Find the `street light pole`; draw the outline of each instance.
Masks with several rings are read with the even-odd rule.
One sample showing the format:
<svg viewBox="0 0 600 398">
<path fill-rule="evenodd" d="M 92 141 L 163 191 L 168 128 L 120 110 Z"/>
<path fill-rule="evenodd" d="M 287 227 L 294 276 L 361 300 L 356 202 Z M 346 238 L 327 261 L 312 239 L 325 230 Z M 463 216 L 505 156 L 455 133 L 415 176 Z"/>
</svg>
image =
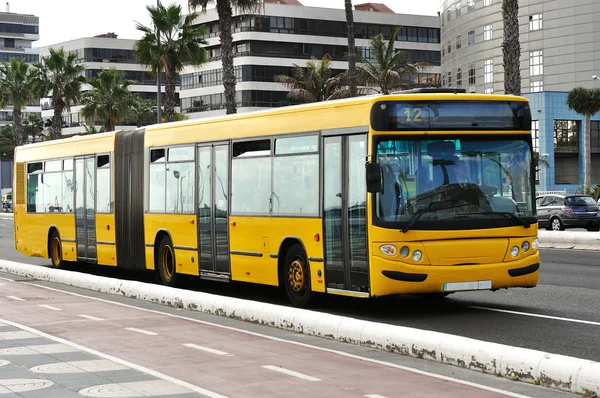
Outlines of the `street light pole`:
<svg viewBox="0 0 600 398">
<path fill-rule="evenodd" d="M 162 119 L 161 110 L 161 70 L 159 66 L 157 76 L 157 124 L 160 124 Z M 157 44 L 160 46 L 160 32 L 158 31 L 158 27 L 156 27 Z M 157 7 L 160 6 L 160 0 L 157 0 Z"/>
</svg>

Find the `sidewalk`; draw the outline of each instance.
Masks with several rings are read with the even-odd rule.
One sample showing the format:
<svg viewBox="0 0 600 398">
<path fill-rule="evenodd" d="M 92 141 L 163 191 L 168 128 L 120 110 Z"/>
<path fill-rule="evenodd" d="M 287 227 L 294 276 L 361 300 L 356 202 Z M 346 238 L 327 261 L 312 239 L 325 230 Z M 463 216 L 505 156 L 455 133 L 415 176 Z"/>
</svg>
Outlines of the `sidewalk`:
<svg viewBox="0 0 600 398">
<path fill-rule="evenodd" d="M 8 398 L 26 396 L 30 396 L 32 391 L 40 391 L 46 398 L 64 398 L 88 396 L 112 396 L 129 397 L 140 396 L 181 398 L 194 396 L 192 391 L 164 380 L 159 379 L 109 360 L 98 357 L 65 344 L 58 343 L 4 323 L 0 322 L 0 395 Z"/>
</svg>

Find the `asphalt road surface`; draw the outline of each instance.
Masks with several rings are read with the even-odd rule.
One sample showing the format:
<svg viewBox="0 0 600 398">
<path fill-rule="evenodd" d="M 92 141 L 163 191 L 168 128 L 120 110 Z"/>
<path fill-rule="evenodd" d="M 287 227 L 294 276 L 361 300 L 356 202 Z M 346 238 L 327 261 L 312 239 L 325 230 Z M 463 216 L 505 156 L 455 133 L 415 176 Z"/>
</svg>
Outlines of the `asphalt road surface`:
<svg viewBox="0 0 600 398">
<path fill-rule="evenodd" d="M 540 283 L 535 289 L 516 289 L 493 292 L 489 291 L 457 293 L 443 299 L 424 299 L 419 297 L 405 296 L 367 300 L 330 296 L 322 298 L 315 309 L 320 311 L 363 319 L 459 335 L 487 341 L 593 360 L 600 362 L 600 251 L 587 251 L 542 249 Z M 226 284 L 193 279 L 184 282 L 184 288 L 283 305 L 289 305 L 284 294 L 278 288 L 241 284 Z M 0 220 L 0 258 L 8 260 L 49 266 L 49 260 L 26 257 L 15 250 L 12 238 L 12 220 Z M 106 267 L 76 265 L 71 270 L 112 277 L 157 283 L 155 274 L 132 274 Z"/>
</svg>

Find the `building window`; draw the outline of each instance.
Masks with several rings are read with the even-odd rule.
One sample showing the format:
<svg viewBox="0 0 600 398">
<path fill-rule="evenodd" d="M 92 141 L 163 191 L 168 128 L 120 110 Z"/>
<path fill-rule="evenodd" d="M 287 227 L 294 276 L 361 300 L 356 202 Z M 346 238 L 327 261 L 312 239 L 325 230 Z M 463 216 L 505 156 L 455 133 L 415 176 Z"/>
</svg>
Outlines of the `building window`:
<svg viewBox="0 0 600 398">
<path fill-rule="evenodd" d="M 462 69 L 460 68 L 457 69 L 456 79 L 456 83 L 457 87 L 463 86 L 462 85 Z"/>
<path fill-rule="evenodd" d="M 486 84 L 489 83 L 493 83 L 493 60 L 489 59 L 484 61 L 484 81 Z"/>
<path fill-rule="evenodd" d="M 447 12 L 447 22 L 449 23 L 451 20 L 451 16 L 453 9 L 453 5 L 450 5 Z"/>
<path fill-rule="evenodd" d="M 531 93 L 538 92 L 542 92 L 543 90 L 543 81 L 532 81 L 534 82 L 530 82 L 530 91 Z"/>
<path fill-rule="evenodd" d="M 530 76 L 538 76 L 543 74 L 543 51 L 541 50 L 537 50 L 539 51 L 534 51 L 530 52 Z"/>
<path fill-rule="evenodd" d="M 591 141 L 590 145 L 591 149 L 590 153 L 600 153 L 600 121 L 591 121 Z"/>
<path fill-rule="evenodd" d="M 484 0 L 484 6 L 488 6 L 492 5 L 492 0 Z"/>
<path fill-rule="evenodd" d="M 475 43 L 475 32 L 476 31 L 472 30 L 468 32 L 468 45 L 471 45 Z"/>
<path fill-rule="evenodd" d="M 470 86 L 474 86 L 476 84 L 475 71 L 475 65 L 469 65 L 468 77 Z"/>
<path fill-rule="evenodd" d="M 444 57 L 445 55 L 445 48 L 442 44 L 441 49 L 441 56 Z"/>
<path fill-rule="evenodd" d="M 447 74 L 447 80 L 448 78 L 447 84 L 448 82 L 448 87 L 451 87 L 452 85 L 452 74 L 453 73 L 449 72 Z"/>
<path fill-rule="evenodd" d="M 572 120 L 554 120 L 554 152 L 579 152 L 579 133 L 580 121 Z"/>
<path fill-rule="evenodd" d="M 460 17 L 461 15 L 461 5 L 462 7 L 461 1 L 463 0 L 459 1 L 455 4 L 456 10 L 456 17 Z"/>
<path fill-rule="evenodd" d="M 493 92 L 493 88 L 486 88 L 485 91 L 486 94 L 492 94 Z"/>
<path fill-rule="evenodd" d="M 461 35 L 457 35 L 456 40 L 456 48 L 457 50 L 461 48 Z"/>
<path fill-rule="evenodd" d="M 447 44 L 447 54 L 450 54 L 451 52 L 452 45 L 451 44 L 451 40 L 449 40 Z"/>
<path fill-rule="evenodd" d="M 441 85 L 442 87 L 446 87 L 446 76 L 443 72 L 442 75 L 442 80 Z"/>
<path fill-rule="evenodd" d="M 474 0 L 467 0 L 468 12 L 472 12 L 474 9 Z"/>
<path fill-rule="evenodd" d="M 488 26 L 484 26 L 484 41 L 490 40 L 493 38 L 492 29 L 492 25 L 486 25 Z"/>
<path fill-rule="evenodd" d="M 539 152 L 539 121 L 537 120 L 533 120 L 532 123 L 532 141 L 533 151 L 535 152 Z"/>
<path fill-rule="evenodd" d="M 541 30 L 542 28 L 542 14 L 534 14 L 536 15 L 531 15 L 529 18 L 529 30 L 532 31 Z"/>
</svg>

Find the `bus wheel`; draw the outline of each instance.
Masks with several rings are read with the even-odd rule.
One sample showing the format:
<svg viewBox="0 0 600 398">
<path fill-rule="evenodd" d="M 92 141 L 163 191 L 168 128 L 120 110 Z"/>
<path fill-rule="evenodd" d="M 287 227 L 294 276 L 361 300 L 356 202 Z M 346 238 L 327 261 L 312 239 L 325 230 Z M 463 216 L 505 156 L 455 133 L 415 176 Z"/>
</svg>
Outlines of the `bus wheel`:
<svg viewBox="0 0 600 398">
<path fill-rule="evenodd" d="M 294 244 L 287 252 L 284 271 L 284 276 L 285 286 L 288 297 L 294 306 L 301 307 L 307 307 L 311 302 L 314 295 L 311 290 L 309 266 L 303 248 L 298 244 Z"/>
<path fill-rule="evenodd" d="M 55 229 L 51 235 L 49 243 L 49 256 L 51 260 L 53 268 L 59 268 L 64 267 L 65 263 L 62 258 L 62 245 L 58 233 Z"/>
<path fill-rule="evenodd" d="M 161 239 L 155 262 L 155 266 L 159 274 L 162 284 L 173 288 L 176 284 L 176 266 L 174 250 L 169 237 L 165 236 Z"/>
</svg>

